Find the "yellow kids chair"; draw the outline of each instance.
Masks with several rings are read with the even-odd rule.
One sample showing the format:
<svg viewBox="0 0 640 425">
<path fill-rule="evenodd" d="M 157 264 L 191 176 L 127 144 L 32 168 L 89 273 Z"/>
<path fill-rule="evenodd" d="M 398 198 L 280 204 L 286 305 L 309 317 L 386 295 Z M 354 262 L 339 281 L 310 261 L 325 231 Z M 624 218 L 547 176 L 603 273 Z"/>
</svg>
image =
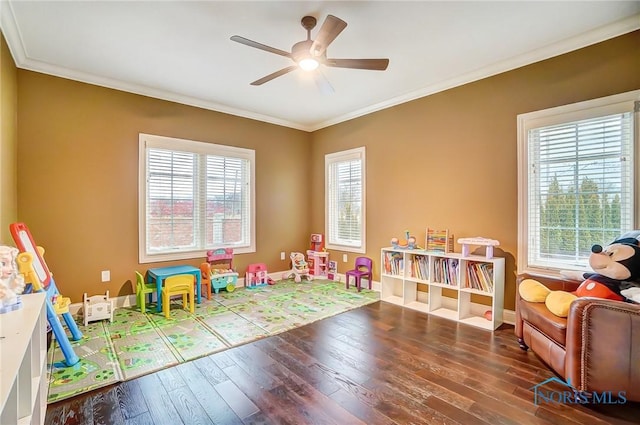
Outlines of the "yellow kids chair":
<svg viewBox="0 0 640 425">
<path fill-rule="evenodd" d="M 155 292 L 157 287 L 155 283 L 146 283 L 143 276 L 140 272 L 136 271 L 136 276 L 137 280 L 136 287 L 136 293 L 137 303 L 142 313 L 145 313 L 146 308 L 145 303 L 147 294 L 151 294 Z"/>
<path fill-rule="evenodd" d="M 162 289 L 162 307 L 164 314 L 167 319 L 170 317 L 170 297 L 176 295 L 183 295 L 183 308 L 187 309 L 187 305 L 189 305 L 189 311 L 194 314 L 194 276 L 190 274 L 184 274 L 182 275 L 178 275 L 167 277 L 164 282 L 164 285 Z M 187 303 L 187 294 L 189 297 L 189 303 Z"/>
</svg>

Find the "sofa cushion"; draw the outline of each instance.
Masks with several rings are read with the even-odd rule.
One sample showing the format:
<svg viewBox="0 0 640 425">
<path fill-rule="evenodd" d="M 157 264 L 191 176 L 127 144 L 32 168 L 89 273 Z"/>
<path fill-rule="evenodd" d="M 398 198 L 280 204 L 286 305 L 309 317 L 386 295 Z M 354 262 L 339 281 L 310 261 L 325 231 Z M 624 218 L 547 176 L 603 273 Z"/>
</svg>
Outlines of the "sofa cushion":
<svg viewBox="0 0 640 425">
<path fill-rule="evenodd" d="M 545 301 L 545 305 L 550 312 L 559 317 L 565 318 L 568 316 L 569 310 L 571 303 L 578 297 L 570 292 L 558 291 L 552 291 L 548 296 Z"/>
<path fill-rule="evenodd" d="M 520 297 L 526 301 L 531 302 L 544 302 L 547 298 L 551 291 L 543 284 L 533 279 L 525 279 L 520 282 L 518 286 L 518 290 Z"/>
<path fill-rule="evenodd" d="M 561 346 L 566 348 L 566 339 L 567 319 L 559 317 L 551 313 L 547 308 L 544 303 L 531 303 L 520 299 L 518 302 L 519 315 L 523 321 L 527 322 Z"/>
</svg>

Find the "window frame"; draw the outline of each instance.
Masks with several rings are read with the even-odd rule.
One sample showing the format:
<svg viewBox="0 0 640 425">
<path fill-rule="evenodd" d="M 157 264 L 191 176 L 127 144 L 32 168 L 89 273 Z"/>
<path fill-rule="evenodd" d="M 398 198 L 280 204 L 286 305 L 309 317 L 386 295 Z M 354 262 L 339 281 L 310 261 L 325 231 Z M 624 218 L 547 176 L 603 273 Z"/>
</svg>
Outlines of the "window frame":
<svg viewBox="0 0 640 425">
<path fill-rule="evenodd" d="M 249 240 L 247 246 L 234 247 L 234 254 L 251 253 L 256 251 L 255 179 L 255 150 L 211 143 L 149 134 L 139 133 L 139 155 L 138 208 L 139 263 L 148 263 L 199 258 L 204 258 L 207 251 L 218 247 L 202 248 L 198 247 L 191 251 L 151 254 L 147 252 L 147 149 L 164 149 L 179 152 L 186 152 L 198 154 L 211 155 L 249 160 L 249 203 Z M 199 236 L 205 225 L 201 221 L 198 225 Z"/>
<path fill-rule="evenodd" d="M 325 228 L 326 248 L 331 249 L 348 252 L 359 253 L 366 253 L 366 151 L 364 146 L 347 150 L 331 153 L 325 155 Z M 330 187 L 330 175 L 329 170 L 331 165 L 343 162 L 352 161 L 355 159 L 361 161 L 361 212 L 360 220 L 361 224 L 360 229 L 361 238 L 358 246 L 342 244 L 332 240 L 330 229 L 331 229 L 330 198 L 331 198 Z"/>
<path fill-rule="evenodd" d="M 632 143 L 634 167 L 630 180 L 632 185 L 632 227 L 637 228 L 640 223 L 639 201 L 640 185 L 640 161 L 640 122 L 639 115 L 640 89 L 624 93 L 523 114 L 517 115 L 518 195 L 518 236 L 517 269 L 518 273 L 556 277 L 561 277 L 560 270 L 575 270 L 587 272 L 592 271 L 588 266 L 582 267 L 561 263 L 559 267 L 539 267 L 529 264 L 529 175 L 529 142 L 528 131 L 532 129 L 604 116 L 612 114 L 632 111 L 632 127 L 633 139 Z"/>
</svg>

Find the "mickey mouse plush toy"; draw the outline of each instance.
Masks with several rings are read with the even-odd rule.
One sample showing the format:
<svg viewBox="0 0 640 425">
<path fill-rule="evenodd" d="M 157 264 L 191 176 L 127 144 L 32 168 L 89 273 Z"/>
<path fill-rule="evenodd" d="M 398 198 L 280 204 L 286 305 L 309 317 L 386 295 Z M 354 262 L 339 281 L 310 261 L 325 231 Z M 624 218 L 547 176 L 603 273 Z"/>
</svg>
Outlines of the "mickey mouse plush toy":
<svg viewBox="0 0 640 425">
<path fill-rule="evenodd" d="M 550 312 L 560 317 L 567 317 L 571 302 L 578 297 L 593 297 L 621 301 L 640 302 L 640 231 L 633 231 L 622 236 L 604 248 L 599 245 L 593 245 L 589 259 L 589 264 L 595 273 L 584 273 L 567 271 L 561 273 L 564 277 L 583 281 L 574 293 L 570 293 L 562 291 L 552 291 L 542 284 L 532 279 L 526 279 L 522 281 L 519 287 L 520 296 L 526 301 L 533 302 L 544 302 Z"/>
</svg>

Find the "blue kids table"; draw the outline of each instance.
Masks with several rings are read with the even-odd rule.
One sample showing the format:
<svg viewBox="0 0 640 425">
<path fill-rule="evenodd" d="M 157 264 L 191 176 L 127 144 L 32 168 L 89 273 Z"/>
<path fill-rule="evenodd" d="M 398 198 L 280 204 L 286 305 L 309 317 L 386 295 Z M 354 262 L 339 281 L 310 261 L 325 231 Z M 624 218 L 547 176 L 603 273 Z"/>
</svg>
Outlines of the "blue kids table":
<svg viewBox="0 0 640 425">
<path fill-rule="evenodd" d="M 201 273 L 200 269 L 192 266 L 185 265 L 175 266 L 148 269 L 148 278 L 150 282 L 155 281 L 157 289 L 157 311 L 162 312 L 162 283 L 164 279 L 171 276 L 185 274 L 190 274 L 196 276 L 196 300 L 198 304 L 201 302 Z"/>
</svg>

